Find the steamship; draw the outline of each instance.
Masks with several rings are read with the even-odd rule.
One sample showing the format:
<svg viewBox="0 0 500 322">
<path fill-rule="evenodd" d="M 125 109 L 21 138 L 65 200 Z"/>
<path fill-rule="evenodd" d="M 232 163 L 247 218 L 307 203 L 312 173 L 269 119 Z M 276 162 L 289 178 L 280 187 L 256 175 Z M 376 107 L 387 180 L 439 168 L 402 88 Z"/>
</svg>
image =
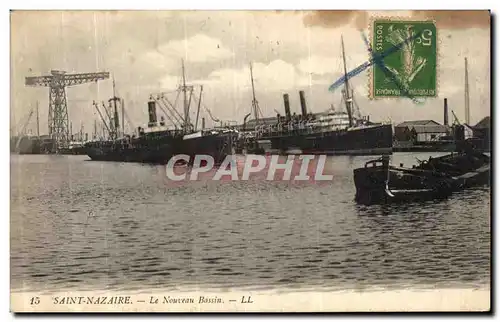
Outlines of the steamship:
<svg viewBox="0 0 500 322">
<path fill-rule="evenodd" d="M 213 156 L 216 164 L 220 164 L 224 160 L 227 155 L 232 153 L 232 142 L 237 134 L 234 131 L 217 129 L 219 130 L 204 129 L 197 131 L 181 129 L 173 129 L 166 126 L 163 117 L 159 123 L 156 117 L 156 101 L 148 101 L 149 121 L 147 128 L 138 127 L 138 136 L 131 136 L 127 135 L 121 138 L 114 140 L 88 142 L 85 147 L 88 155 L 92 160 L 103 161 L 135 162 L 165 164 L 174 156 L 182 154 L 190 156 L 190 162 L 192 162 L 195 156 L 200 154 Z"/>
<path fill-rule="evenodd" d="M 151 96 L 148 102 L 148 109 L 149 121 L 146 128 L 138 127 L 138 135 L 125 135 L 117 139 L 116 130 L 119 126 L 117 109 L 115 104 L 114 119 L 109 123 L 114 124 L 114 139 L 101 141 L 88 142 L 85 146 L 88 155 L 92 160 L 103 161 L 135 162 L 165 164 L 174 156 L 183 154 L 189 156 L 191 164 L 196 155 L 208 155 L 214 158 L 215 163 L 219 164 L 225 159 L 227 155 L 232 153 L 233 143 L 237 137 L 237 132 L 229 129 L 204 129 L 204 118 L 201 131 L 197 129 L 200 104 L 199 103 L 195 126 L 189 121 L 189 106 L 192 99 L 193 86 L 186 86 L 183 65 L 183 85 L 179 86 L 177 93 L 184 92 L 184 117 L 177 112 L 174 106 L 169 107 L 172 122 L 176 122 L 173 128 L 166 125 L 163 115 L 158 123 L 156 108 L 158 104 L 163 109 L 163 98 Z M 187 96 L 188 91 L 190 93 L 189 102 Z M 201 90 L 199 99 L 201 100 Z"/>
<path fill-rule="evenodd" d="M 392 154 L 393 142 L 392 124 L 372 123 L 368 117 L 360 116 L 354 117 L 353 92 L 350 88 L 347 78 L 347 70 L 345 60 L 345 55 L 342 42 L 342 47 L 345 76 L 344 88 L 342 92 L 346 111 L 332 111 L 316 114 L 307 113 L 304 91 L 300 91 L 301 115 L 291 115 L 288 93 L 284 95 L 285 116 L 277 115 L 277 124 L 258 126 L 256 130 L 259 145 L 265 147 L 265 151 L 271 153 L 286 153 L 321 154 L 333 155 L 337 154 L 352 155 L 371 155 Z"/>
</svg>

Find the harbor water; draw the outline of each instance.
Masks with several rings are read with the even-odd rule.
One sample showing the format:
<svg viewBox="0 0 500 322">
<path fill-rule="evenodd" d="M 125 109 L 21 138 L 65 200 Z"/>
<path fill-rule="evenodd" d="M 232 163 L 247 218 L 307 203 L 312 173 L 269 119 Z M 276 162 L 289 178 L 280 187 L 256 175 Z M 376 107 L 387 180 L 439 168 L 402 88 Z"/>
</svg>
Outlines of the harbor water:
<svg viewBox="0 0 500 322">
<path fill-rule="evenodd" d="M 112 290 L 203 287 L 210 288 L 295 288 L 319 286 L 353 290 L 375 287 L 472 287 L 482 287 L 490 283 L 490 192 L 488 187 L 456 193 L 447 200 L 397 205 L 361 206 L 354 202 L 353 170 L 374 157 L 346 156 L 329 157 L 328 162 L 334 176 L 332 181 L 318 185 L 313 184 L 293 185 L 286 182 L 258 181 L 212 182 L 194 182 L 180 186 L 170 186 L 165 174 L 165 166 L 139 164 L 89 161 L 87 156 L 11 155 L 11 212 L 10 216 L 11 290 L 51 291 L 65 289 L 90 290 L 95 289 Z M 409 166 L 436 153 L 395 153 L 392 161 Z"/>
</svg>

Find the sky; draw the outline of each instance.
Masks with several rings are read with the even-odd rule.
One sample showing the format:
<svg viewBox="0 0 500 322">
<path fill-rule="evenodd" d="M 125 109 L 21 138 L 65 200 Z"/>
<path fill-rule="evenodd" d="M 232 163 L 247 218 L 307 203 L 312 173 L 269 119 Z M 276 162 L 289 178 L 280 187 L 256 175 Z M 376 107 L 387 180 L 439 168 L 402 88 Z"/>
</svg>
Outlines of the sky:
<svg viewBox="0 0 500 322">
<path fill-rule="evenodd" d="M 207 108 L 216 119 L 241 123 L 245 115 L 251 112 L 252 93 L 249 63 L 253 65 L 256 96 L 263 116 L 275 116 L 277 111 L 283 114 L 283 93 L 289 93 L 292 112 L 300 113 L 299 90 L 305 90 L 308 109 L 314 112 L 325 112 L 332 104 L 337 110 L 342 108 L 340 91 L 330 92 L 327 87 L 342 76 L 341 36 L 345 44 L 347 69 L 353 69 L 368 60 L 369 55 L 359 30 L 369 35 L 371 22 L 377 17 L 389 17 L 416 20 L 432 20 L 436 22 L 438 37 L 438 97 L 427 99 L 420 106 L 405 98 L 372 100 L 368 97 L 369 73 L 365 71 L 351 80 L 357 105 L 362 115 L 369 115 L 371 120 L 398 123 L 406 120 L 431 119 L 443 123 L 443 98 L 448 98 L 449 107 L 461 121 L 465 120 L 464 97 L 464 57 L 468 58 L 471 124 L 475 124 L 490 113 L 490 15 L 487 11 L 222 11 L 15 11 L 11 15 L 11 128 L 18 129 L 23 126 L 29 112 L 39 101 L 40 134 L 48 133 L 48 88 L 24 86 L 25 76 L 47 75 L 52 70 L 63 70 L 69 73 L 109 71 L 115 80 L 117 96 L 124 98 L 127 117 L 126 131 L 147 124 L 147 102 L 150 95 L 165 92 L 171 101 L 175 100 L 175 91 L 181 80 L 183 59 L 188 84 L 194 85 L 199 96 L 199 85 L 203 85 L 201 116 L 206 117 L 208 125 L 212 125 Z M 83 126 L 84 132 L 92 132 L 95 120 L 100 119 L 91 101 L 107 101 L 113 94 L 112 79 L 67 88 L 68 110 L 74 133 Z M 33 116 L 26 128 L 35 132 L 36 122 Z M 197 110 L 193 101 L 191 112 L 193 118 Z"/>
</svg>

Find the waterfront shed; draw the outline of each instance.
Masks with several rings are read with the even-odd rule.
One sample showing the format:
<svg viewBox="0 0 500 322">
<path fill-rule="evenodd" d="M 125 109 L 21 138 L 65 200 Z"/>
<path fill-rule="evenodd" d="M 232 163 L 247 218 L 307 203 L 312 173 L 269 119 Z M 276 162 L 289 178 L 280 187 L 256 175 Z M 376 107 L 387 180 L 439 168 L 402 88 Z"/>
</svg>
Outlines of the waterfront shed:
<svg viewBox="0 0 500 322">
<path fill-rule="evenodd" d="M 406 121 L 399 124 L 395 126 L 395 138 L 399 141 L 412 141 L 416 143 L 419 142 L 426 142 L 435 141 L 442 137 L 447 136 L 448 132 L 448 127 L 437 122 L 432 120 L 417 120 L 415 121 Z"/>
<path fill-rule="evenodd" d="M 474 136 L 480 139 L 482 143 L 484 149 L 488 150 L 490 149 L 491 123 L 490 116 L 486 116 L 488 117 L 485 117 L 473 127 Z"/>
</svg>

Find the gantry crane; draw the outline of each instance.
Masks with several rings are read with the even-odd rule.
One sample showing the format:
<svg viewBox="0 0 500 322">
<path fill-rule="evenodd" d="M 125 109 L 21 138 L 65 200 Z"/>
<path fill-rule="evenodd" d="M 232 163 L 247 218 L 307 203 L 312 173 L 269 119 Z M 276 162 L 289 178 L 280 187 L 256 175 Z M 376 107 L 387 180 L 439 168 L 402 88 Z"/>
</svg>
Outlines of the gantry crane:
<svg viewBox="0 0 500 322">
<path fill-rule="evenodd" d="M 95 82 L 109 78 L 109 72 L 86 73 L 74 74 L 68 74 L 64 71 L 51 70 L 51 75 L 32 77 L 25 77 L 25 86 L 40 86 L 49 87 L 49 111 L 48 115 L 49 133 L 50 137 L 55 140 L 57 148 L 67 146 L 70 138 L 69 129 L 69 121 L 65 88 L 68 86 L 78 85 L 91 82 Z"/>
</svg>

